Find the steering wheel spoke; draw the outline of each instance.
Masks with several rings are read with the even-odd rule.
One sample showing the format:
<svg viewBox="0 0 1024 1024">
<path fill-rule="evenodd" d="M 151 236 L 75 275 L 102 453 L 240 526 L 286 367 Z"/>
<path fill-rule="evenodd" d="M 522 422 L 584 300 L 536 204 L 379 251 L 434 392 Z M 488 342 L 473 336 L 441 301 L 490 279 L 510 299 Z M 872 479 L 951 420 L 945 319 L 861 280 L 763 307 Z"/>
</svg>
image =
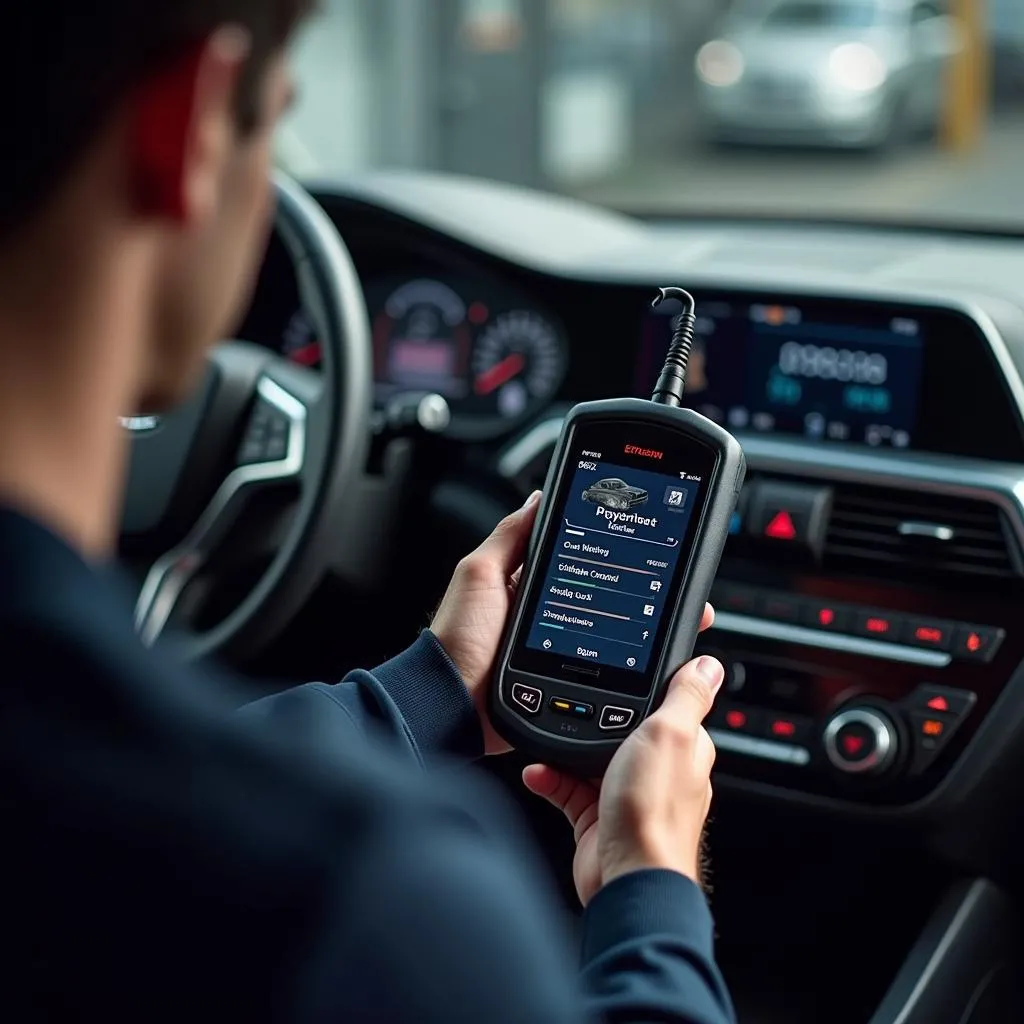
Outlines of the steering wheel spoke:
<svg viewBox="0 0 1024 1024">
<path fill-rule="evenodd" d="M 157 561 L 149 573 L 140 593 L 136 609 L 136 628 L 144 644 L 153 645 L 171 622 L 182 596 L 192 581 L 200 574 L 229 535 L 256 494 L 269 488 L 301 480 L 306 463 L 309 408 L 297 395 L 277 382 L 271 372 L 259 378 L 254 404 L 237 454 L 237 465 L 218 490 L 207 509 L 182 543 Z"/>
</svg>

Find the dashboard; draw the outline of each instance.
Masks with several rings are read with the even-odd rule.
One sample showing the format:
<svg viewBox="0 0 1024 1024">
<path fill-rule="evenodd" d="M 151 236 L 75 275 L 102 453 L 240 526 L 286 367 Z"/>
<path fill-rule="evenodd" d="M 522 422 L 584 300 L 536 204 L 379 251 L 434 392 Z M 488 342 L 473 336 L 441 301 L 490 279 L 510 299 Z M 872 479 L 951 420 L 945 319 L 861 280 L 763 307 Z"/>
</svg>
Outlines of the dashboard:
<svg viewBox="0 0 1024 1024">
<path fill-rule="evenodd" d="M 650 307 L 658 286 L 683 285 L 699 300 L 688 402 L 741 439 L 751 469 L 714 596 L 720 616 L 704 647 L 727 663 L 729 681 L 713 722 L 723 785 L 772 800 L 874 815 L 938 816 L 1013 762 L 1007 752 L 1024 743 L 1024 637 L 1015 628 L 1024 608 L 1024 247 L 1005 239 L 943 236 L 878 228 L 644 223 L 569 202 L 480 182 L 396 172 L 313 190 L 343 235 L 359 271 L 372 325 L 375 398 L 380 407 L 409 394 L 440 393 L 453 413 L 428 485 L 444 530 L 479 520 L 477 539 L 494 524 L 485 509 L 510 505 L 541 485 L 566 410 L 577 401 L 650 393 L 679 309 Z M 265 261 L 258 297 L 240 334 L 310 368 L 319 363 L 318 335 L 282 246 L 274 240 Z"/>
<path fill-rule="evenodd" d="M 714 287 L 698 290 L 697 339 L 690 367 L 688 404 L 739 435 L 799 437 L 807 443 L 930 452 L 995 460 L 1024 460 L 1020 416 L 982 325 L 955 303 L 820 297 L 788 290 L 742 290 Z M 443 395 L 452 411 L 447 437 L 464 443 L 506 440 L 556 403 L 620 395 L 648 397 L 665 356 L 679 307 L 670 300 L 654 311 L 649 308 L 658 277 L 646 288 L 566 282 L 530 281 L 520 268 L 493 270 L 482 260 L 475 265 L 457 252 L 435 253 L 433 245 L 405 243 L 356 245 L 372 327 L 375 397 L 379 407 L 402 395 L 432 393 Z M 275 239 L 268 253 L 256 299 L 240 335 L 307 367 L 318 367 L 321 349 L 283 245 Z"/>
</svg>

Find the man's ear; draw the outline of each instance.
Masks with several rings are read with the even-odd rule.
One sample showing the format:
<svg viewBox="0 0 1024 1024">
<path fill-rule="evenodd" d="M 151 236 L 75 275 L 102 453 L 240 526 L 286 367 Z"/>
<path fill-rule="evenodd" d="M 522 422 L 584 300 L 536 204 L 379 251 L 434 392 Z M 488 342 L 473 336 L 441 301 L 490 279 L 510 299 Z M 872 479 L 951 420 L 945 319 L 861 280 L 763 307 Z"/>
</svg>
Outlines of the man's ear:
<svg viewBox="0 0 1024 1024">
<path fill-rule="evenodd" d="M 209 217 L 218 205 L 223 172 L 237 133 L 236 94 L 250 51 L 250 37 L 245 30 L 231 26 L 222 28 L 146 80 L 137 90 L 132 109 L 130 141 L 139 206 L 144 214 L 172 221 L 183 226 L 198 223 Z"/>
</svg>

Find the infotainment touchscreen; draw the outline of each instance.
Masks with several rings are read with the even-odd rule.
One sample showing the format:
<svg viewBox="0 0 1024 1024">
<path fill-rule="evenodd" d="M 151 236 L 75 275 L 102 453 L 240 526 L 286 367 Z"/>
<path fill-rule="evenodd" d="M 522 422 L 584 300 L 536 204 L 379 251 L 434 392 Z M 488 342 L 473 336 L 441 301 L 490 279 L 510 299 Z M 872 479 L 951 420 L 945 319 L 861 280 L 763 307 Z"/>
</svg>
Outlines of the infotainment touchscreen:
<svg viewBox="0 0 1024 1024">
<path fill-rule="evenodd" d="M 735 300 L 706 302 L 697 307 L 697 344 L 691 360 L 687 387 L 690 405 L 710 418 L 734 430 L 798 435 L 816 440 L 859 443 L 877 447 L 912 448 L 918 423 L 926 326 L 921 319 L 868 305 L 810 302 L 798 305 Z M 677 309 L 666 303 L 646 320 L 636 388 L 638 394 L 648 394 L 665 357 Z"/>
</svg>

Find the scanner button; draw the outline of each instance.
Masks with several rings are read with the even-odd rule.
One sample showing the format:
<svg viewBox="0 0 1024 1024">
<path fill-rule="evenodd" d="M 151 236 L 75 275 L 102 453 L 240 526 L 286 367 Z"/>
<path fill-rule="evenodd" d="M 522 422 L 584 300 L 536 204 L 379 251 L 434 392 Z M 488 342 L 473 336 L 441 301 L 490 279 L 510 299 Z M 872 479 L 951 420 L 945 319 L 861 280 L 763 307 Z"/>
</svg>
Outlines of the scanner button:
<svg viewBox="0 0 1024 1024">
<path fill-rule="evenodd" d="M 558 714 L 585 720 L 592 719 L 595 711 L 594 707 L 588 704 L 559 697 L 553 697 L 549 703 L 551 710 Z"/>
<path fill-rule="evenodd" d="M 627 728 L 631 723 L 635 714 L 634 710 L 611 706 L 605 706 L 601 714 L 599 723 L 601 730 L 619 730 Z"/>
<path fill-rule="evenodd" d="M 512 700 L 529 714 L 536 714 L 540 710 L 543 699 L 542 690 L 517 683 L 512 686 Z"/>
</svg>

